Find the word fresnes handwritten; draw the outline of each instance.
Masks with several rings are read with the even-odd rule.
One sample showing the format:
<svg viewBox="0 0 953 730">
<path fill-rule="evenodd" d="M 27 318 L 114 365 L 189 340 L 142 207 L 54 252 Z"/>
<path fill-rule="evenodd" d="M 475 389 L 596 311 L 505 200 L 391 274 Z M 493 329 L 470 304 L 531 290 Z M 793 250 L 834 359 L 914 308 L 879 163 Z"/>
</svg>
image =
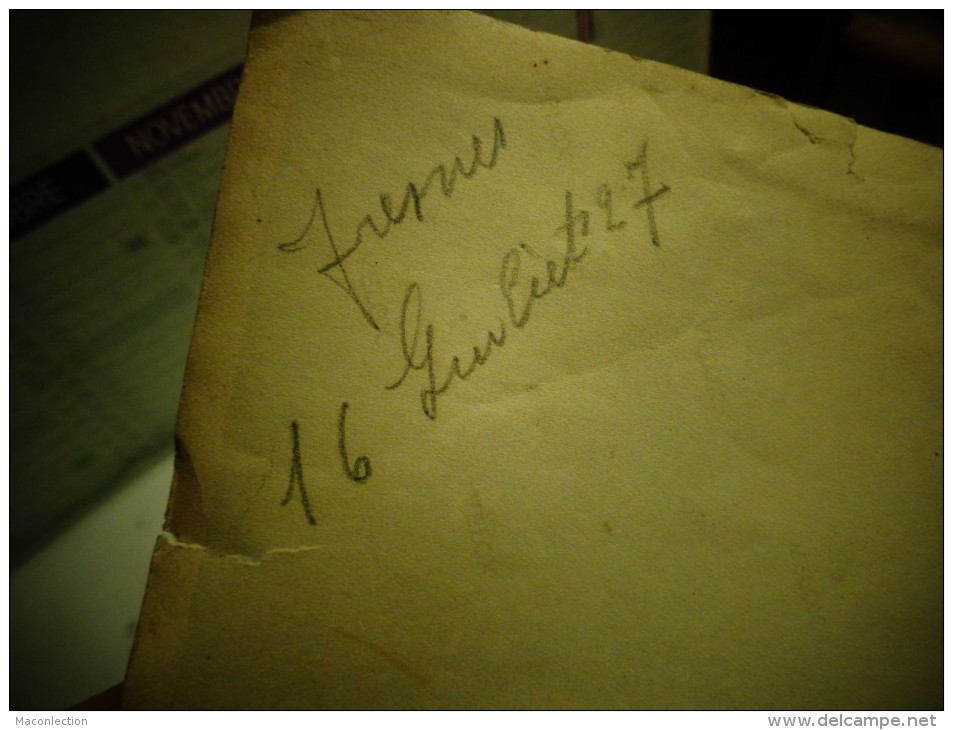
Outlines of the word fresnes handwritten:
<svg viewBox="0 0 953 730">
<path fill-rule="evenodd" d="M 439 184 L 437 189 L 448 199 L 452 197 L 459 177 L 466 179 L 474 177 L 481 168 L 490 170 L 497 166 L 502 150 L 507 146 L 502 122 L 497 117 L 494 121 L 492 145 L 488 155 L 484 156 L 484 144 L 480 137 L 472 135 L 472 156 L 467 164 L 458 156 L 449 167 L 441 163 L 432 168 L 422 184 L 407 182 L 402 201 L 396 212 L 392 198 L 384 192 L 379 195 L 379 205 L 382 218 L 376 221 L 371 213 L 366 213 L 356 225 L 351 244 L 343 251 L 339 249 L 329 223 L 320 188 L 316 192 L 309 219 L 300 235 L 293 240 L 278 245 L 279 250 L 290 253 L 299 251 L 313 244 L 315 239 L 320 237 L 321 231 L 315 231 L 315 219 L 320 218 L 325 241 L 330 249 L 331 260 L 318 268 L 318 272 L 329 279 L 352 299 L 369 325 L 376 330 L 381 329 L 358 295 L 345 266 L 346 260 L 360 248 L 367 234 L 371 233 L 379 239 L 385 239 L 394 227 L 404 222 L 412 205 L 415 219 L 422 224 L 425 220 L 423 201 L 433 191 L 435 183 Z"/>
<path fill-rule="evenodd" d="M 383 387 L 391 391 L 408 388 L 415 379 L 419 406 L 426 419 L 437 421 L 440 399 L 457 383 L 465 382 L 489 362 L 493 354 L 504 349 L 509 339 L 532 323 L 534 310 L 546 298 L 567 286 L 590 250 L 585 240 L 596 235 L 618 235 L 622 231 L 645 237 L 652 246 L 661 247 L 654 205 L 672 190 L 665 184 L 653 186 L 649 171 L 647 141 L 641 141 L 637 153 L 620 165 L 621 184 L 606 181 L 579 196 L 574 190 L 563 191 L 563 218 L 553 230 L 563 240 L 562 254 L 554 259 L 545 258 L 524 241 L 516 241 L 503 255 L 493 276 L 500 298 L 500 316 L 486 328 L 486 336 L 463 355 L 442 352 L 440 335 L 427 319 L 423 287 L 417 282 L 407 283 L 400 306 L 400 321 L 396 334 L 400 355 L 399 375 Z M 470 179 L 481 169 L 490 170 L 497 166 L 507 141 L 501 119 L 493 119 L 493 141 L 488 154 L 480 137 L 472 136 L 472 155 L 466 164 L 458 156 L 449 167 L 441 163 L 432 168 L 422 184 L 407 183 L 400 206 L 395 207 L 391 198 L 382 192 L 379 197 L 381 219 L 366 214 L 355 227 L 351 243 L 342 251 L 333 236 L 320 190 L 316 190 L 309 221 L 296 239 L 278 245 L 279 250 L 292 253 L 317 244 L 322 237 L 332 257 L 317 270 L 350 297 L 368 324 L 379 332 L 380 328 L 360 298 L 345 263 L 372 232 L 381 241 L 412 212 L 418 223 L 426 223 L 424 200 L 434 188 L 450 199 L 459 178 Z M 298 422 L 292 424 L 292 453 L 290 475 L 282 505 L 287 505 L 296 493 L 309 524 L 317 524 L 304 481 Z M 351 462 L 346 445 L 346 420 L 349 404 L 343 402 L 338 416 L 338 449 L 345 476 L 356 483 L 366 482 L 373 474 L 369 457 L 363 455 Z M 645 221 L 640 225 L 631 219 L 633 212 Z"/>
</svg>

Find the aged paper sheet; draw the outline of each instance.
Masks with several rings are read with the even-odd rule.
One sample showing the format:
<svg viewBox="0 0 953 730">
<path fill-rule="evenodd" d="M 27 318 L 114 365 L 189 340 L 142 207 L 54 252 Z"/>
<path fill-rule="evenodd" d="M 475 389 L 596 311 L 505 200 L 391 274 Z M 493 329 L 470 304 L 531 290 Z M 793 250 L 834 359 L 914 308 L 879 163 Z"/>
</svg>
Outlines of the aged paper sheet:
<svg viewBox="0 0 953 730">
<path fill-rule="evenodd" d="M 270 16 L 254 28 L 232 132 L 179 419 L 175 478 L 165 534 L 159 538 L 125 692 L 129 707 L 288 708 L 933 708 L 942 704 L 941 152 L 767 95 L 468 14 L 343 12 Z"/>
</svg>

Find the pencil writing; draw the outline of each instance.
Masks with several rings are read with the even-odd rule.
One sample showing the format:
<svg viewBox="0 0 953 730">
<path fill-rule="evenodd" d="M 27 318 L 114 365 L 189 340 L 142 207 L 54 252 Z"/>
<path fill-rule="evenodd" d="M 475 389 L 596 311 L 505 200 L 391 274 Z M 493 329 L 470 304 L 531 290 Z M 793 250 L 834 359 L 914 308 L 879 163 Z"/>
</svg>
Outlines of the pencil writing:
<svg viewBox="0 0 953 730">
<path fill-rule="evenodd" d="M 411 181 L 406 184 L 401 202 L 396 207 L 390 195 L 381 192 L 378 199 L 379 213 L 366 213 L 357 224 L 350 243 L 346 248 L 340 249 L 331 228 L 321 189 L 317 187 L 308 220 L 301 232 L 295 239 L 277 245 L 278 249 L 287 253 L 297 252 L 317 243 L 323 235 L 330 252 L 330 260 L 318 267 L 317 272 L 327 278 L 349 296 L 369 326 L 380 331 L 379 325 L 358 294 L 345 263 L 364 243 L 367 235 L 372 234 L 381 240 L 385 239 L 397 225 L 404 223 L 412 209 L 414 219 L 420 223 L 425 223 L 424 199 L 436 189 L 447 199 L 452 197 L 460 179 L 472 179 L 480 169 L 491 170 L 497 166 L 502 152 L 506 147 L 506 138 L 502 121 L 494 117 L 492 145 L 487 153 L 482 139 L 474 134 L 471 139 L 471 156 L 466 163 L 458 155 L 450 165 L 442 163 L 435 165 L 420 184 Z"/>
</svg>

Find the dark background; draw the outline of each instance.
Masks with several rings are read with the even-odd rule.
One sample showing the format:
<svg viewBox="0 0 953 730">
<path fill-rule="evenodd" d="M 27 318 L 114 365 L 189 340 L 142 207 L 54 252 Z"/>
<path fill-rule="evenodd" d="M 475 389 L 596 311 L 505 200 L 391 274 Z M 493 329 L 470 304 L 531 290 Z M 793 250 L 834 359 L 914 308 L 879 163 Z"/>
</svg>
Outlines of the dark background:
<svg viewBox="0 0 953 730">
<path fill-rule="evenodd" d="M 916 10 L 912 11 L 713 11 L 709 75 L 782 96 L 791 101 L 828 110 L 852 118 L 860 124 L 939 146 L 943 145 L 943 10 Z"/>
</svg>

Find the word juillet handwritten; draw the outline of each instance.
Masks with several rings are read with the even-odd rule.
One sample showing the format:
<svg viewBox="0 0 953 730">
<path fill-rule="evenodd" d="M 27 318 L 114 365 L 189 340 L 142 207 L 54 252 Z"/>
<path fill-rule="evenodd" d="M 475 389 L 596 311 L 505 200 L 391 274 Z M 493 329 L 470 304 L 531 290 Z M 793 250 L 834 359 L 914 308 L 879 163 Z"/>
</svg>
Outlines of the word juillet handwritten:
<svg viewBox="0 0 953 730">
<path fill-rule="evenodd" d="M 439 356 L 439 336 L 433 324 L 425 322 L 424 293 L 418 282 L 408 283 L 403 296 L 398 334 L 402 361 L 400 375 L 385 388 L 391 390 L 407 387 L 416 376 L 421 412 L 432 421 L 437 421 L 439 399 L 457 382 L 464 382 L 486 365 L 493 353 L 505 347 L 509 338 L 529 325 L 540 301 L 566 286 L 589 251 L 585 239 L 597 233 L 612 234 L 637 228 L 631 213 L 646 217 L 643 230 L 653 246 L 661 246 L 655 211 L 656 202 L 671 191 L 665 183 L 653 188 L 649 174 L 647 141 L 642 141 L 637 154 L 622 164 L 621 173 L 629 184 L 613 186 L 606 182 L 595 187 L 584 200 L 591 208 L 580 208 L 574 191 L 565 190 L 563 222 L 554 230 L 565 241 L 561 255 L 554 260 L 543 257 L 524 241 L 505 252 L 494 277 L 500 294 L 502 315 L 487 331 L 486 337 L 465 355 Z M 358 294 L 345 263 L 372 234 L 382 241 L 412 213 L 419 225 L 429 220 L 424 200 L 435 191 L 451 199 L 459 181 L 472 178 L 481 170 L 493 170 L 500 162 L 507 143 L 502 120 L 493 119 L 493 139 L 488 151 L 480 137 L 472 136 L 471 154 L 465 163 L 459 156 L 448 166 L 442 163 L 433 167 L 421 184 L 408 181 L 398 207 L 385 192 L 379 195 L 380 217 L 368 213 L 358 221 L 348 247 L 340 249 L 330 227 L 320 188 L 316 192 L 308 222 L 297 239 L 277 245 L 280 251 L 292 253 L 324 242 L 331 259 L 317 269 L 351 299 L 369 326 L 380 332 L 380 327 Z M 311 525 L 317 524 L 305 484 L 298 421 L 291 423 L 292 458 L 287 490 L 281 504 L 288 505 L 296 492 L 306 518 Z M 372 473 L 370 458 L 362 455 L 352 462 L 346 448 L 346 420 L 349 404 L 343 401 L 338 417 L 338 450 L 346 478 L 359 483 L 367 481 Z M 619 190 L 631 193 L 624 200 Z"/>
</svg>

